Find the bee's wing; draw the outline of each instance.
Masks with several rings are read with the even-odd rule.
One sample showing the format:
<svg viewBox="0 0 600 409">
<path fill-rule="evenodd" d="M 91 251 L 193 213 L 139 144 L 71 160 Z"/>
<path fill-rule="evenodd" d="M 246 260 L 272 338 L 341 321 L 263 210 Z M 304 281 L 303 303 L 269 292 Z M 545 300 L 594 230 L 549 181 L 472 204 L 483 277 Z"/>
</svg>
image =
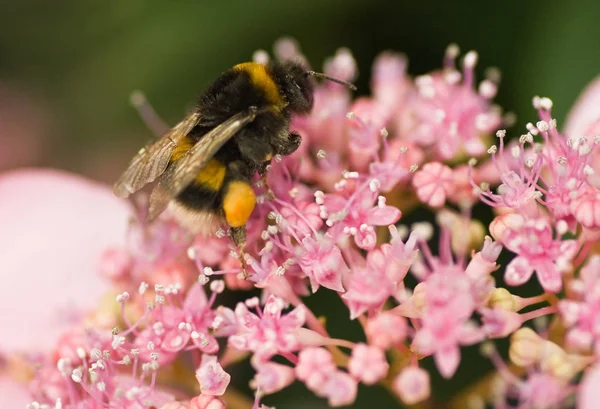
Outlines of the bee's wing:
<svg viewBox="0 0 600 409">
<path fill-rule="evenodd" d="M 236 114 L 203 136 L 182 158 L 171 164 L 159 180 L 151 195 L 147 221 L 152 221 L 165 209 L 169 202 L 185 189 L 195 178 L 208 162 L 223 145 L 256 117 L 257 111 L 256 107 L 251 107 L 249 110 Z"/>
<path fill-rule="evenodd" d="M 152 182 L 165 171 L 174 149 L 181 141 L 198 123 L 200 119 L 200 115 L 196 112 L 190 114 L 183 120 L 164 134 L 158 139 L 150 143 L 139 151 L 137 155 L 133 158 L 125 172 L 115 184 L 113 188 L 114 193 L 120 197 L 125 198 L 139 190 L 147 184 Z"/>
</svg>

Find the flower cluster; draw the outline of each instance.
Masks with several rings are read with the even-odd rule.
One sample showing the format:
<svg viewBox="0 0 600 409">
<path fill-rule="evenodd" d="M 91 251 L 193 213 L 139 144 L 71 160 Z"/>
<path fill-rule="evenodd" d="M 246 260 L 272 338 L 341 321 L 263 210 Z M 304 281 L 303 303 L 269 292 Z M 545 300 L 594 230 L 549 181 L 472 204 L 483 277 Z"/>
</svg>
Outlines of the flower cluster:
<svg viewBox="0 0 600 409">
<path fill-rule="evenodd" d="M 148 227 L 134 211 L 125 246 L 106 248 L 99 266 L 100 273 L 113 287 L 118 308 L 105 305 L 62 335 L 50 353 L 31 355 L 20 364 L 36 367 L 29 379 L 33 400 L 29 408 L 154 408 L 173 409 L 267 408 L 269 397 L 297 381 L 333 407 L 354 403 L 360 385 L 381 384 L 406 405 L 436 399 L 430 376 L 421 361 L 432 359 L 439 374 L 448 380 L 461 370 L 463 346 L 481 344 L 481 353 L 495 365 L 497 373 L 484 394 L 469 396 L 467 404 L 457 399 L 453 407 L 538 408 L 569 407 L 576 398 L 581 409 L 600 408 L 600 395 L 589 386 L 599 379 L 600 339 L 600 260 L 596 244 L 600 239 L 600 185 L 596 176 L 600 141 L 600 113 L 588 91 L 562 133 L 552 115 L 550 99 L 537 97 L 532 101 L 540 120 L 527 124 L 525 133 L 509 143 L 506 127 L 513 121 L 493 103 L 499 77 L 493 69 L 479 84 L 474 78 L 478 55 L 472 50 L 459 60 L 459 47 L 450 45 L 441 70 L 411 78 L 404 55 L 384 52 L 373 64 L 372 95 L 353 100 L 349 90 L 333 81 L 317 86 L 312 114 L 293 118 L 292 128 L 304 138 L 299 150 L 289 157 L 275 159 L 267 178 L 273 197 L 257 181 L 258 205 L 248 223 L 246 260 L 249 277 L 245 280 L 236 250 L 225 228 L 210 237 L 192 235 L 165 215 Z M 326 322 L 304 303 L 317 290 L 342 301 L 348 316 L 334 318 L 358 321 L 364 333 L 363 341 L 331 337 Z M 356 63 L 349 50 L 341 49 L 324 64 L 325 73 L 350 82 L 357 76 Z M 233 387 L 238 374 L 232 365 L 244 360 L 250 363 L 255 377 L 246 380 L 254 391 L 253 401 L 241 396 Z M 275 58 L 306 60 L 293 40 L 283 39 L 275 45 Z M 435 212 L 435 222 L 401 223 L 419 205 Z M 479 202 L 491 207 L 495 217 L 489 226 L 471 216 Z M 509 365 L 495 349 L 493 339 L 510 338 Z M 519 297 L 517 288 L 536 277 L 539 295 Z M 224 292 L 235 290 L 242 300 L 228 307 Z M 502 250 L 513 258 L 503 267 L 497 262 Z M 265 62 L 269 54 L 260 50 L 254 59 Z"/>
</svg>

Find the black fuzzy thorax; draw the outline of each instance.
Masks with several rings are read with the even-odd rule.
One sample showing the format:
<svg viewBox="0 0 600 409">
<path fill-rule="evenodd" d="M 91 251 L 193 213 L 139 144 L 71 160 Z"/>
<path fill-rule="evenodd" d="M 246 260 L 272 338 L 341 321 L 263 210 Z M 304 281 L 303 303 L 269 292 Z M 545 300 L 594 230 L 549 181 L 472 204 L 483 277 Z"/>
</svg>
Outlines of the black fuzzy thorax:
<svg viewBox="0 0 600 409">
<path fill-rule="evenodd" d="M 256 118 L 228 142 L 213 156 L 228 167 L 222 187 L 218 192 L 204 186 L 192 182 L 175 200 L 190 209 L 220 213 L 223 197 L 228 183 L 235 179 L 249 181 L 265 160 L 269 154 L 275 154 L 271 139 L 287 130 L 291 116 L 287 109 L 279 112 L 268 111 L 258 114 Z M 254 106 L 260 110 L 267 107 L 269 103 L 263 91 L 252 83 L 250 76 L 246 71 L 231 69 L 224 73 L 199 96 L 196 109 L 200 114 L 200 121 L 187 136 L 195 143 L 210 131 L 236 114 Z M 278 79 L 273 77 L 279 88 Z"/>
</svg>

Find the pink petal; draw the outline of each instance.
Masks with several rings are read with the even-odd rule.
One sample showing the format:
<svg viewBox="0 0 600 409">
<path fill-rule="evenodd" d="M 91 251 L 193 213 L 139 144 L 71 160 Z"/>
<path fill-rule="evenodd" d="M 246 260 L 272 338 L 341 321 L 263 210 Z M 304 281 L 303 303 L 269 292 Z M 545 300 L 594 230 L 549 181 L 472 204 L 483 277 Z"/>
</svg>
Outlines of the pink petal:
<svg viewBox="0 0 600 409">
<path fill-rule="evenodd" d="M 522 257 L 517 257 L 511 261 L 506 268 L 505 275 L 504 279 L 507 284 L 512 286 L 516 286 L 521 285 L 528 281 L 534 271 L 528 260 Z"/>
<path fill-rule="evenodd" d="M 189 402 L 189 409 L 226 409 L 226 403 L 221 399 L 214 396 L 201 394 L 193 399 Z"/>
<path fill-rule="evenodd" d="M 376 235 L 375 230 L 367 229 L 363 231 L 359 230 L 354 237 L 355 242 L 357 246 L 363 249 L 367 250 L 371 250 L 375 247 L 376 243 Z"/>
<path fill-rule="evenodd" d="M 0 327 L 5 335 L 0 338 L 0 349 L 7 351 L 48 350 L 72 321 L 81 317 L 83 313 L 96 307 L 108 288 L 107 284 L 101 280 L 96 271 L 101 254 L 109 246 L 123 246 L 130 212 L 126 202 L 115 197 L 109 188 L 74 175 L 55 170 L 20 170 L 0 175 L 0 223 L 3 233 L 0 239 L 0 278 L 10 290 L 4 292 L 0 300 L 0 310 L 16 312 L 12 314 L 0 314 Z"/>
<path fill-rule="evenodd" d="M 562 276 L 553 261 L 548 260 L 540 266 L 536 266 L 536 270 L 538 279 L 541 285 L 545 291 L 554 292 L 559 292 L 562 287 Z"/>
<path fill-rule="evenodd" d="M 16 382 L 5 376 L 0 376 L 0 408 L 24 408 L 29 403 L 31 403 L 32 399 L 25 385 Z"/>
<path fill-rule="evenodd" d="M 293 368 L 285 365 L 270 362 L 266 363 L 260 364 L 255 379 L 257 385 L 261 393 L 270 394 L 277 392 L 287 387 L 293 382 L 295 377 Z"/>
<path fill-rule="evenodd" d="M 575 240 L 565 240 L 560 242 L 560 257 L 562 257 L 566 259 L 572 259 L 576 254 L 579 248 L 579 243 Z"/>
<path fill-rule="evenodd" d="M 366 224 L 370 225 L 381 226 L 385 226 L 396 223 L 400 218 L 402 214 L 400 210 L 392 206 L 385 206 L 381 207 L 377 206 L 369 210 L 366 220 Z"/>
<path fill-rule="evenodd" d="M 196 377 L 200 386 L 201 393 L 207 395 L 219 396 L 223 395 L 232 377 L 226 372 L 223 369 L 217 361 L 216 356 L 204 355 L 203 354 L 201 366 L 196 372 Z"/>
<path fill-rule="evenodd" d="M 443 348 L 437 351 L 434 355 L 434 360 L 438 369 L 440 373 L 444 378 L 448 379 L 452 377 L 456 371 L 460 362 L 460 350 L 458 346 L 451 345 Z"/>
<path fill-rule="evenodd" d="M 600 366 L 597 365 L 587 370 L 582 380 L 577 398 L 577 409 L 595 409 L 600 408 Z"/>
<path fill-rule="evenodd" d="M 595 131 L 589 128 L 596 120 L 600 119 L 600 76 L 590 82 L 580 95 L 568 114 L 567 119 L 565 123 L 564 130 L 567 136 L 573 137 L 588 136 L 593 136 L 599 131 L 597 126 Z"/>
<path fill-rule="evenodd" d="M 204 287 L 197 281 L 190 289 L 187 294 L 184 302 L 183 309 L 189 312 L 199 313 L 207 304 L 207 299 Z"/>
</svg>

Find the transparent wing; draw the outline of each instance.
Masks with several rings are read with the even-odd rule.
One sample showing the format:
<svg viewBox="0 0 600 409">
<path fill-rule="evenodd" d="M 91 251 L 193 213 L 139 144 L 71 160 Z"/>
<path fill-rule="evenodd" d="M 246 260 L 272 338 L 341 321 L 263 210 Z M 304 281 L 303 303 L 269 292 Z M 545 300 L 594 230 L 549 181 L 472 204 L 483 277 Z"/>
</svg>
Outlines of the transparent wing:
<svg viewBox="0 0 600 409">
<path fill-rule="evenodd" d="M 148 217 L 148 221 L 154 220 L 167 206 L 169 202 L 185 189 L 195 178 L 208 162 L 223 145 L 256 117 L 257 111 L 256 107 L 251 107 L 249 110 L 236 114 L 203 136 L 182 158 L 171 164 L 160 178 L 151 195 Z"/>
<path fill-rule="evenodd" d="M 147 184 L 152 182 L 165 171 L 174 149 L 181 141 L 198 123 L 200 119 L 200 115 L 195 112 L 190 114 L 183 120 L 160 137 L 143 148 L 138 153 L 132 160 L 126 170 L 115 184 L 113 188 L 114 193 L 121 198 L 125 198 L 139 190 Z"/>
</svg>

